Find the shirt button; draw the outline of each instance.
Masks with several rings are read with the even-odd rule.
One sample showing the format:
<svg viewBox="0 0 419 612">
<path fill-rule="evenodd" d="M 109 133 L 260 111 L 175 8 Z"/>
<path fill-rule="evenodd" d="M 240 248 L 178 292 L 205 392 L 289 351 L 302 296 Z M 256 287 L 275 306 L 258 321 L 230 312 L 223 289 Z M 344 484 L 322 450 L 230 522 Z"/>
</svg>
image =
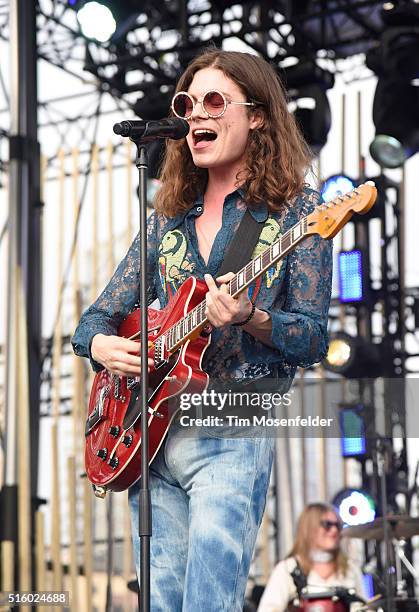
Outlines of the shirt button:
<svg viewBox="0 0 419 612">
<path fill-rule="evenodd" d="M 198 211 L 196 212 L 201 212 L 202 211 L 202 207 L 200 206 L 199 207 L 198 206 L 196 210 Z"/>
</svg>

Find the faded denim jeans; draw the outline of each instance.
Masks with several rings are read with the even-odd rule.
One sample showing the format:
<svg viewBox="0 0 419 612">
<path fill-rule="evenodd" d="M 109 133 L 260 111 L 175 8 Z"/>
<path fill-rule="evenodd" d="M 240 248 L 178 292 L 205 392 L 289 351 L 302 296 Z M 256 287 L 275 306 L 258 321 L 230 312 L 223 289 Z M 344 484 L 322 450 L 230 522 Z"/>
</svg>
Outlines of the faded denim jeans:
<svg viewBox="0 0 419 612">
<path fill-rule="evenodd" d="M 226 438 L 203 427 L 195 428 L 196 436 L 186 436 L 181 426 L 174 422 L 150 469 L 150 483 L 152 507 L 151 566 L 151 612 L 242 612 L 247 579 L 258 530 L 262 519 L 272 464 L 274 440 L 266 437 L 244 438 Z M 138 576 L 140 561 L 140 541 L 138 535 L 138 483 L 129 489 L 135 560 Z"/>
</svg>

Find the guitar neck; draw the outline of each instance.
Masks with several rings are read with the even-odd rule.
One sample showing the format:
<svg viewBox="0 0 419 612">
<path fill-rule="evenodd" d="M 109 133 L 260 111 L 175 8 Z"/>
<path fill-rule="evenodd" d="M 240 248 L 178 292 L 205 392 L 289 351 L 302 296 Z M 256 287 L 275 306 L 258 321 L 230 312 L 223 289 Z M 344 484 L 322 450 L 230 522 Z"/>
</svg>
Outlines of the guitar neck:
<svg viewBox="0 0 419 612">
<path fill-rule="evenodd" d="M 288 231 L 240 270 L 235 275 L 228 284 L 228 291 L 231 296 L 235 297 L 248 287 L 251 283 L 282 258 L 298 244 L 307 234 L 307 217 L 304 217 Z M 170 328 L 166 331 L 167 345 L 167 349 L 170 353 L 180 347 L 190 335 L 199 330 L 209 323 L 205 315 L 206 305 L 205 298 L 199 305 L 195 307 L 185 316 Z"/>
</svg>

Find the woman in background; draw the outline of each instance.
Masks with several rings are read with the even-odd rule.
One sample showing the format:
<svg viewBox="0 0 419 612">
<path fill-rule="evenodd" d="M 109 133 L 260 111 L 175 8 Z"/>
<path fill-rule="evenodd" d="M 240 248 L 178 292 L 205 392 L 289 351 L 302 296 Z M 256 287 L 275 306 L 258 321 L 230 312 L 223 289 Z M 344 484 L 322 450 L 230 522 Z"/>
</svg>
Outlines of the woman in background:
<svg viewBox="0 0 419 612">
<path fill-rule="evenodd" d="M 296 536 L 294 545 L 287 558 L 276 565 L 266 587 L 260 602 L 258 612 L 284 612 L 297 596 L 297 585 L 299 580 L 306 581 L 308 592 L 325 592 L 334 587 L 342 587 L 355 590 L 360 597 L 364 599 L 364 590 L 361 570 L 348 560 L 342 551 L 340 545 L 342 523 L 333 506 L 323 503 L 312 503 L 306 506 L 299 518 Z M 351 611 L 356 608 L 359 604 L 352 604 Z"/>
</svg>

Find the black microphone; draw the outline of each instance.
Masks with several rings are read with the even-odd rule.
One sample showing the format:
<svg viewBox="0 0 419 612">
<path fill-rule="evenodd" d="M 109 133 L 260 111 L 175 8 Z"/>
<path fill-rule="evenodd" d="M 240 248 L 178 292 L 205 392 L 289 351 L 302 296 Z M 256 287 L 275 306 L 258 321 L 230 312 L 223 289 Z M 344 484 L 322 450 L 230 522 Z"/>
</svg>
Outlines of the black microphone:
<svg viewBox="0 0 419 612">
<path fill-rule="evenodd" d="M 186 137 L 190 129 L 187 121 L 180 118 L 166 118 L 159 120 L 128 120 L 117 123 L 113 126 L 114 133 L 122 136 L 145 141 L 157 138 L 167 138 L 177 140 Z"/>
</svg>

